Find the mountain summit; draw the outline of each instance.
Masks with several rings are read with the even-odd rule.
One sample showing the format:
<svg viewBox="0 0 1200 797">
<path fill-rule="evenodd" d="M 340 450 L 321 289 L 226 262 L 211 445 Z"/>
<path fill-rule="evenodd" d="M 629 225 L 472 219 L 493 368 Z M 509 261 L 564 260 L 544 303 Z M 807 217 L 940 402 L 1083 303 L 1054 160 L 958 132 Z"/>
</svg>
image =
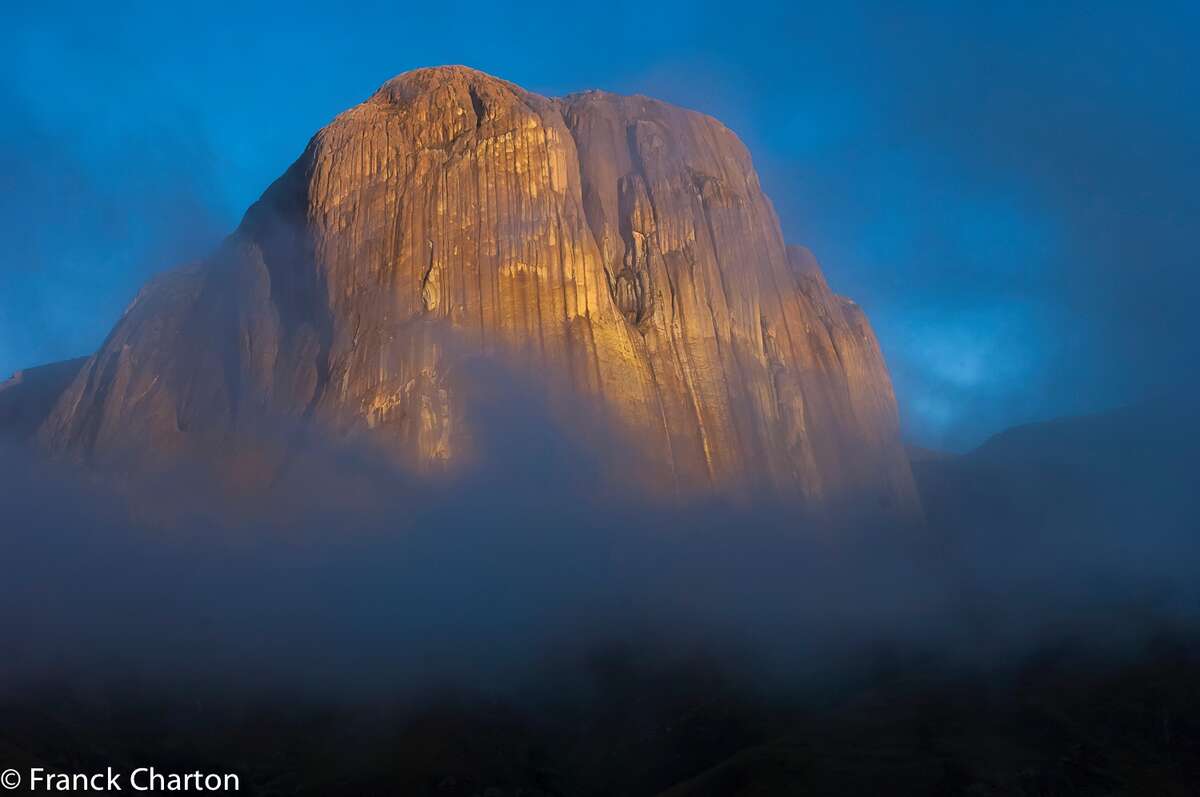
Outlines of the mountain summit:
<svg viewBox="0 0 1200 797">
<path fill-rule="evenodd" d="M 551 407 L 580 407 L 586 397 L 614 418 L 627 444 L 617 447 L 618 469 L 649 469 L 674 491 L 731 491 L 768 486 L 815 501 L 865 494 L 883 505 L 916 508 L 915 488 L 899 435 L 894 394 L 876 339 L 861 309 L 831 292 L 810 252 L 787 244 L 743 143 L 716 119 L 649 98 L 592 91 L 551 100 L 469 68 L 451 66 L 402 73 L 316 134 L 300 158 L 251 206 L 237 230 L 207 260 L 165 273 L 147 284 L 100 348 L 61 392 L 35 435 L 43 447 L 88 462 L 158 462 L 198 451 L 221 451 L 268 420 L 303 419 L 336 436 L 365 435 L 419 468 L 450 467 L 469 450 L 474 432 L 464 409 L 469 382 L 456 378 L 476 353 L 512 353 L 538 379 Z"/>
</svg>

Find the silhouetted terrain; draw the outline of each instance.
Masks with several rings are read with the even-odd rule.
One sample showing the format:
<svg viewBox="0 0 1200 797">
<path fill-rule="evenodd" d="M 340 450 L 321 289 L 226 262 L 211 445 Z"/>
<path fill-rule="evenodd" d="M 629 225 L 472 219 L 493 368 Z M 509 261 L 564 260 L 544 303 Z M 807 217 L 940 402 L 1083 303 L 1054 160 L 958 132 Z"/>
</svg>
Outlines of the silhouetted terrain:
<svg viewBox="0 0 1200 797">
<path fill-rule="evenodd" d="M 449 696 L 420 704 L 300 705 L 207 696 L 164 696 L 125 685 L 86 697 L 56 688 L 4 702 L 4 761 L 79 769 L 144 765 L 239 772 L 247 794 L 604 795 L 912 794 L 924 795 L 1190 795 L 1200 775 L 1200 656 L 1195 645 L 1163 642 L 1135 651 L 1121 662 L 1100 662 L 1051 649 L 1010 671 L 941 676 L 923 672 L 919 662 L 880 664 L 879 673 L 853 687 L 791 701 L 740 690 L 703 666 L 642 667 L 638 652 L 624 651 L 582 662 L 574 678 L 589 682 L 589 699 L 575 701 L 542 694 L 502 701 Z"/>
</svg>

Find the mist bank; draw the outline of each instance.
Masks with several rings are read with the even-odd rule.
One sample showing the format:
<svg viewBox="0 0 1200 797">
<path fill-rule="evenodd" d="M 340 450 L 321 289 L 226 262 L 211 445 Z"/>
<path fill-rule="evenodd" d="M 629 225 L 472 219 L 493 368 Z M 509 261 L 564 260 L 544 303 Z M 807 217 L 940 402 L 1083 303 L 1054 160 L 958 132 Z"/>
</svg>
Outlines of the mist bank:
<svg viewBox="0 0 1200 797">
<path fill-rule="evenodd" d="M 883 650 L 945 670 L 1002 670 L 1047 644 L 1065 640 L 1113 656 L 1165 631 L 1187 631 L 1199 618 L 1195 499 L 1185 485 L 1195 439 L 1194 413 L 1132 410 L 1068 427 L 1071 459 L 1055 453 L 1061 430 L 1017 432 L 1021 447 L 999 441 L 967 457 L 917 465 L 930 523 L 904 526 L 869 512 L 820 513 L 776 495 L 664 502 L 623 488 L 601 448 L 562 427 L 544 403 L 496 370 L 486 399 L 472 404 L 480 455 L 454 475 L 407 472 L 363 445 L 306 441 L 270 481 L 238 494 L 204 468 L 180 468 L 148 482 L 118 487 L 103 475 L 34 460 L 27 450 L 11 447 L 3 453 L 0 631 L 8 642 L 0 683 L 11 692 L 36 681 L 75 684 L 130 677 L 163 687 L 308 694 L 336 700 L 418 695 L 449 687 L 505 694 L 541 677 L 548 662 L 577 660 L 607 646 L 626 646 L 653 661 L 701 656 L 764 690 L 802 691 L 864 673 Z"/>
<path fill-rule="evenodd" d="M 468 469 L 453 473 L 414 472 L 360 443 L 307 439 L 296 430 L 263 430 L 263 439 L 289 442 L 290 464 L 265 481 L 242 482 L 199 462 L 141 481 L 39 460 L 13 446 L 0 455 L 1 581 L 0 746 L 6 764 L 63 770 L 141 766 L 235 772 L 252 794 L 362 793 L 547 795 L 819 793 L 961 794 L 976 786 L 997 794 L 1167 793 L 1200 772 L 1196 679 L 1200 676 L 1195 500 L 1188 481 L 1195 440 L 1194 413 L 1160 406 L 1012 431 L 967 456 L 916 461 L 928 523 L 904 528 L 861 509 L 832 515 L 768 494 L 734 500 L 666 501 L 633 490 L 598 446 L 499 370 L 471 408 L 479 448 Z"/>
</svg>

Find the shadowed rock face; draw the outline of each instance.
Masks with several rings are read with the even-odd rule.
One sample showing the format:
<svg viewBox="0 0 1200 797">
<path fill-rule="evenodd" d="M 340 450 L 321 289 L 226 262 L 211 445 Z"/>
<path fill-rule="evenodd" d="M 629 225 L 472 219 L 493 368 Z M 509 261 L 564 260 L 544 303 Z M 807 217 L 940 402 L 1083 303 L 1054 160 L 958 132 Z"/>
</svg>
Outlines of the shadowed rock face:
<svg viewBox="0 0 1200 797">
<path fill-rule="evenodd" d="M 36 433 L 54 406 L 57 399 L 71 383 L 85 362 L 85 357 L 17 371 L 11 378 L 0 383 L 0 443 L 23 443 Z"/>
<path fill-rule="evenodd" d="M 582 405 L 607 411 L 623 434 L 614 465 L 669 490 L 738 490 L 768 485 L 819 500 L 865 491 L 878 502 L 915 510 L 913 479 L 898 438 L 893 390 L 874 335 L 858 306 L 830 292 L 811 253 L 785 245 L 777 219 L 740 140 L 715 119 L 647 98 L 591 92 L 550 100 L 468 68 L 442 67 L 405 73 L 319 131 L 298 161 L 251 207 L 237 231 L 207 261 L 167 273 L 148 284 L 101 347 L 61 396 L 38 436 L 49 449 L 96 462 L 130 454 L 145 463 L 204 448 L 226 450 L 234 436 L 252 433 L 266 418 L 311 420 L 339 435 L 367 434 L 416 466 L 450 465 L 470 451 L 472 433 L 464 413 L 464 363 L 472 352 L 512 354 L 529 368 L 567 418 Z"/>
</svg>

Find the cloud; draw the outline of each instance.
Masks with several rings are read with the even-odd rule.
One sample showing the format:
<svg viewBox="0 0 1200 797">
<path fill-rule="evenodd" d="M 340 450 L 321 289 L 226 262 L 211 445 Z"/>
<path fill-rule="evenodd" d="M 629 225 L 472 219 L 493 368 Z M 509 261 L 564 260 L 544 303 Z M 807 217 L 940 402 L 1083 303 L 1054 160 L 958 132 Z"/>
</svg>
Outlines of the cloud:
<svg viewBox="0 0 1200 797">
<path fill-rule="evenodd" d="M 1000 666 L 1065 633 L 1102 645 L 1120 635 L 1136 640 L 1181 617 L 1194 623 L 1198 607 L 1186 496 L 1162 476 L 1179 471 L 1183 435 L 1164 424 L 1135 458 L 1117 435 L 1110 442 L 1127 457 L 1096 456 L 1114 471 L 1101 480 L 1065 481 L 1044 464 L 970 475 L 958 503 L 968 508 L 955 526 L 921 530 L 868 521 L 830 523 L 779 497 L 663 503 L 619 490 L 603 450 L 585 445 L 506 370 L 475 362 L 471 373 L 487 385 L 470 411 L 470 428 L 482 430 L 478 459 L 466 471 L 443 478 L 407 474 L 365 447 L 311 440 L 295 448 L 293 463 L 265 490 L 239 497 L 205 478 L 203 469 L 183 469 L 140 485 L 59 471 L 11 450 L 0 461 L 5 489 L 2 499 L 0 634 L 7 640 L 0 681 L 15 690 L 32 680 L 99 681 L 128 675 L 169 690 L 202 684 L 228 691 L 317 693 L 329 698 L 422 694 L 440 687 L 507 691 L 528 683 L 548 657 L 578 657 L 608 644 L 631 645 L 650 659 L 700 652 L 756 683 L 798 686 L 796 678 L 839 678 L 861 666 L 880 645 L 930 656 L 948 666 Z M 1044 516 L 1038 508 L 1047 499 L 1060 509 Z"/>
</svg>

